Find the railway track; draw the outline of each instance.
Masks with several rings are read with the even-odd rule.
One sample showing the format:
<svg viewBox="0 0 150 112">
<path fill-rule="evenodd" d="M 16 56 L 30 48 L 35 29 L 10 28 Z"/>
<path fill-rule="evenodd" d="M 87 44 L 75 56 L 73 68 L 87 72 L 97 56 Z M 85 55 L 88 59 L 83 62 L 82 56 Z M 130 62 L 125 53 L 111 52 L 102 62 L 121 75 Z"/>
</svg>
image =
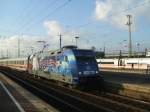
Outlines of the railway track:
<svg viewBox="0 0 150 112">
<path fill-rule="evenodd" d="M 57 84 L 51 83 L 50 81 L 39 79 L 41 78 L 34 78 L 30 76 L 23 73 L 17 71 L 13 71 L 10 75 L 10 72 L 5 72 L 5 74 L 15 80 L 26 88 L 45 100 L 49 103 L 51 104 L 62 111 L 67 111 L 86 112 L 101 112 L 120 112 L 118 111 L 125 112 L 148 112 L 150 109 L 149 103 L 141 102 L 137 100 L 132 100 L 128 98 L 110 94 L 98 95 L 97 94 L 95 95 L 80 91 L 72 89 L 71 89 L 64 87 L 55 85 Z"/>
<path fill-rule="evenodd" d="M 139 108 L 143 108 L 149 111 L 150 111 L 150 102 L 141 101 L 139 100 L 128 97 L 127 97 L 120 95 L 109 93 L 105 93 L 107 94 L 103 94 L 102 96 L 110 99 L 113 100 L 126 104 L 131 104 L 129 105 L 134 106 Z"/>
<path fill-rule="evenodd" d="M 53 88 L 50 86 L 39 82 L 39 80 L 34 80 L 30 77 L 24 77 L 23 75 L 16 73 L 18 72 L 11 73 L 7 71 L 2 71 L 2 73 L 3 73 L 21 85 L 27 89 L 41 98 L 50 104 L 55 107 L 59 110 L 63 112 L 69 111 L 76 112 L 94 112 L 113 112 L 113 111 L 108 109 L 84 100 L 70 94 L 67 94 L 63 91 L 58 90 L 57 88 Z"/>
<path fill-rule="evenodd" d="M 150 111 L 150 102 L 140 100 L 130 97 L 123 96 L 121 95 L 108 92 L 104 93 L 106 94 L 101 94 L 97 91 L 90 91 L 89 93 L 100 97 L 104 97 L 111 100 L 119 102 L 125 104 L 133 106 L 138 108 L 142 108 L 148 111 Z"/>
</svg>

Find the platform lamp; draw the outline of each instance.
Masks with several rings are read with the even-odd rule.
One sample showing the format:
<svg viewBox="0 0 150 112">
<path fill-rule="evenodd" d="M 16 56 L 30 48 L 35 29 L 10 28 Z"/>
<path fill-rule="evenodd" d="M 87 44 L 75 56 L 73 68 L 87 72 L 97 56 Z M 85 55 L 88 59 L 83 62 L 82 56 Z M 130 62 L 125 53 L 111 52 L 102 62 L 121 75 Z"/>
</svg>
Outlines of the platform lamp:
<svg viewBox="0 0 150 112">
<path fill-rule="evenodd" d="M 45 45 L 46 41 L 40 40 L 36 42 L 40 43 L 44 43 Z"/>
<path fill-rule="evenodd" d="M 36 42 L 41 43 L 42 43 L 42 47 L 43 47 L 41 51 L 39 52 L 42 52 L 44 47 L 46 43 L 46 41 L 42 40 L 40 40 Z"/>
<path fill-rule="evenodd" d="M 139 51 L 140 43 L 137 43 L 138 52 L 137 50 L 138 54 L 137 52 L 138 55 L 138 59 L 140 54 L 139 55 Z"/>
<path fill-rule="evenodd" d="M 76 36 L 75 38 L 76 42 L 76 47 L 77 45 L 77 40 L 80 38 Z"/>
</svg>

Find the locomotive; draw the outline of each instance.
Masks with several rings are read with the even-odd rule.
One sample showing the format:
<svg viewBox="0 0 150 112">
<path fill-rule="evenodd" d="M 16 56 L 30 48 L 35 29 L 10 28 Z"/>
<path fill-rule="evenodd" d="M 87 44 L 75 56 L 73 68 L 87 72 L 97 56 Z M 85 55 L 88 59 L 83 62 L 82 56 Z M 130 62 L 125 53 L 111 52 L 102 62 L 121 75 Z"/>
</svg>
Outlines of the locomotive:
<svg viewBox="0 0 150 112">
<path fill-rule="evenodd" d="M 85 85 L 88 86 L 96 86 L 100 85 L 103 79 L 102 78 L 99 72 L 99 70 L 95 57 L 95 53 L 91 50 L 83 49 L 79 49 L 75 46 L 69 45 L 71 46 L 65 46 L 60 49 L 61 50 L 51 51 L 44 52 L 44 51 L 33 54 L 29 56 L 23 64 L 26 69 L 30 74 L 34 74 L 36 76 L 41 77 L 52 80 L 60 82 L 66 85 L 70 85 L 74 87 Z M 9 64 L 9 62 L 6 63 Z M 0 62 L 1 64 L 1 60 Z"/>
</svg>

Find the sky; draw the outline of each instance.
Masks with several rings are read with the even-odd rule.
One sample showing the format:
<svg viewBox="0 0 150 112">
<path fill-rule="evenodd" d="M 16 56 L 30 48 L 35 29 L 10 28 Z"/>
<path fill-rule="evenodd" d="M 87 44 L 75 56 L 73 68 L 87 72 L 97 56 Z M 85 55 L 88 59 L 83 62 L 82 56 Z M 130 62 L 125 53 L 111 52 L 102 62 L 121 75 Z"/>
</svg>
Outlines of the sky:
<svg viewBox="0 0 150 112">
<path fill-rule="evenodd" d="M 79 38 L 77 42 L 79 48 L 84 48 L 89 49 L 93 46 L 98 50 L 103 50 L 104 46 L 107 53 L 119 52 L 119 50 L 126 52 L 128 51 L 128 37 L 129 39 L 128 27 L 126 24 L 128 20 L 126 15 L 132 15 L 131 19 L 132 23 L 131 27 L 132 29 L 132 43 L 133 51 L 137 51 L 138 49 L 137 43 L 140 43 L 139 49 L 142 51 L 146 48 L 150 48 L 150 43 L 149 45 L 150 37 L 150 13 L 149 15 L 150 7 L 150 0 L 41 0 L 0 0 L 0 57 L 9 56 L 13 57 L 17 56 L 18 48 L 18 40 L 20 40 L 20 52 L 22 56 L 31 54 L 31 52 L 36 52 L 43 48 L 43 44 L 36 41 L 45 41 L 49 45 L 46 49 L 53 50 L 59 48 L 59 35 L 62 34 L 62 45 L 68 45 L 72 44 L 75 45 L 75 37 L 78 36 Z"/>
</svg>

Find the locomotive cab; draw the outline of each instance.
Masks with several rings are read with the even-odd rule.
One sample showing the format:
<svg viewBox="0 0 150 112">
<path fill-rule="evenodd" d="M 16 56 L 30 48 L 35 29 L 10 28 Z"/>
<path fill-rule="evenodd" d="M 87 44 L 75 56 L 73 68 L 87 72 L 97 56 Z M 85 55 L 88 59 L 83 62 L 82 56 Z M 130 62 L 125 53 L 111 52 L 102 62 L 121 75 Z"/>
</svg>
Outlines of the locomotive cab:
<svg viewBox="0 0 150 112">
<path fill-rule="evenodd" d="M 99 86 L 102 81 L 102 77 L 100 76 L 98 66 L 95 58 L 95 54 L 92 50 L 88 50 L 76 49 L 77 50 L 73 50 L 75 57 L 76 61 L 77 71 L 76 70 L 79 79 L 78 82 L 79 80 L 79 85 L 82 85 L 90 87 L 91 86 Z"/>
</svg>

